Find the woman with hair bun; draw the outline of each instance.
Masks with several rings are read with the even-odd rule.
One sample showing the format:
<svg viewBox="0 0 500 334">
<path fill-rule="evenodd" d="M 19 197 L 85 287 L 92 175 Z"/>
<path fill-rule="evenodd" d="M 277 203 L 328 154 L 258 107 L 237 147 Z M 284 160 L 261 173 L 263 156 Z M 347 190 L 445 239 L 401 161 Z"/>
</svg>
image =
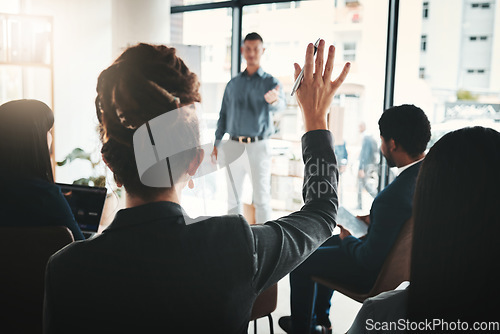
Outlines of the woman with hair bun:
<svg viewBox="0 0 500 334">
<path fill-rule="evenodd" d="M 111 225 L 100 235 L 88 241 L 69 246 L 52 257 L 47 268 L 44 322 L 46 333 L 202 333 L 246 333 L 253 303 L 260 292 L 274 284 L 296 267 L 331 235 L 336 223 L 338 174 L 331 133 L 327 129 L 326 114 L 335 93 L 347 75 L 349 68 L 347 63 L 338 79 L 331 81 L 334 53 L 333 45 L 329 49 L 325 67 L 322 61 L 326 43 L 321 41 L 315 62 L 313 44 L 308 45 L 303 81 L 296 95 L 304 116 L 306 133 L 302 138 L 305 173 L 303 193 L 305 204 L 301 210 L 260 226 L 251 226 L 239 215 L 213 217 L 191 224 L 186 223 L 180 203 L 180 191 L 190 180 L 200 165 L 204 152 L 199 146 L 199 132 L 197 119 L 189 114 L 190 105 L 201 100 L 197 78 L 176 54 L 173 48 L 143 44 L 129 48 L 98 77 L 96 108 L 101 130 L 102 155 L 118 183 L 123 185 L 127 194 L 126 209 L 120 210 Z M 156 153 L 170 140 L 193 149 L 187 149 L 178 154 L 176 161 L 161 160 L 172 182 L 180 186 L 152 186 L 141 177 L 137 155 L 146 149 Z M 157 136 L 151 136 L 151 146 L 136 145 L 136 139 L 145 128 L 150 135 L 156 131 L 170 138 L 159 141 Z M 172 120 L 159 127 L 152 124 L 159 117 L 173 115 Z M 302 69 L 295 63 L 295 78 Z M 170 173 L 172 163 L 180 173 Z"/>
<path fill-rule="evenodd" d="M 15 100 L 0 105 L 0 226 L 20 227 L 35 226 L 65 226 L 70 229 L 75 240 L 85 239 L 76 222 L 69 206 L 62 194 L 60 189 L 54 182 L 49 150 L 52 140 L 51 132 L 54 122 L 53 111 L 44 103 L 37 100 Z"/>
</svg>

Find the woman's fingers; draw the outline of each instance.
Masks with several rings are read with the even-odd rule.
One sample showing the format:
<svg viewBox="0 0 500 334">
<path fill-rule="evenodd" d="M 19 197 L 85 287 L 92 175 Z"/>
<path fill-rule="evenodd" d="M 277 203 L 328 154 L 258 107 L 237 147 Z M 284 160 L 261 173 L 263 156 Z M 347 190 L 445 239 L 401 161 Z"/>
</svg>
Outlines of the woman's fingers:
<svg viewBox="0 0 500 334">
<path fill-rule="evenodd" d="M 306 82 L 311 82 L 313 79 L 313 74 L 314 54 L 314 45 L 310 42 L 307 47 L 305 60 L 304 71 L 304 75 L 303 80 Z"/>
<path fill-rule="evenodd" d="M 294 66 L 294 81 L 296 80 L 300 73 L 302 69 L 301 68 L 299 64 L 295 63 L 293 64 Z"/>
<path fill-rule="evenodd" d="M 324 53 L 325 41 L 321 39 L 319 43 L 316 55 L 315 68 L 315 76 L 314 76 L 316 80 L 322 80 L 323 74 L 323 63 Z"/>
<path fill-rule="evenodd" d="M 331 83 L 333 89 L 335 90 L 342 85 L 342 84 L 347 76 L 348 72 L 349 74 L 350 66 L 351 65 L 348 61 L 344 66 L 343 70 L 342 71 L 338 77 Z"/>
<path fill-rule="evenodd" d="M 335 47 L 332 45 L 329 46 L 327 61 L 325 67 L 324 76 L 323 78 L 325 83 L 327 83 L 331 81 L 331 76 L 333 71 L 333 67 L 335 54 Z"/>
</svg>

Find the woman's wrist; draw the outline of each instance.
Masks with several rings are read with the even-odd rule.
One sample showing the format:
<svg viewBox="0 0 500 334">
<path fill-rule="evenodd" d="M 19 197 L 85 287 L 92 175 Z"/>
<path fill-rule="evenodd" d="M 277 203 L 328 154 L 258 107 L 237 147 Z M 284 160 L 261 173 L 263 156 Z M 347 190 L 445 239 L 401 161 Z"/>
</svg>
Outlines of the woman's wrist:
<svg viewBox="0 0 500 334">
<path fill-rule="evenodd" d="M 304 123 L 305 131 L 307 132 L 315 130 L 326 130 L 328 129 L 327 125 L 326 118 L 324 119 L 319 119 L 309 120 L 305 120 L 305 125 Z"/>
</svg>

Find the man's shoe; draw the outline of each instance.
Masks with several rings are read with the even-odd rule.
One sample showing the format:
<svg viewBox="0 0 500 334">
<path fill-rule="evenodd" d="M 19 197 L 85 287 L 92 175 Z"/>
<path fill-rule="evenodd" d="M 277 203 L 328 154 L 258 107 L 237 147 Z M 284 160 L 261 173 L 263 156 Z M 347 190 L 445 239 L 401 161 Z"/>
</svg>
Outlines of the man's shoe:
<svg viewBox="0 0 500 334">
<path fill-rule="evenodd" d="M 278 321 L 279 326 L 287 333 L 292 333 L 292 321 L 291 316 L 283 316 L 285 317 L 281 317 Z"/>
</svg>

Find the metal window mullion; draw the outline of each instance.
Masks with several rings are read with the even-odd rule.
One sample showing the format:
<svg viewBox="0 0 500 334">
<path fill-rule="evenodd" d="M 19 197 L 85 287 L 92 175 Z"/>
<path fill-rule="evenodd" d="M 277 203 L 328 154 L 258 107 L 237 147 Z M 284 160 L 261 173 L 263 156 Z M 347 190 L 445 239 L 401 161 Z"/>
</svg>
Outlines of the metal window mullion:
<svg viewBox="0 0 500 334">
<path fill-rule="evenodd" d="M 387 38 L 386 61 L 385 77 L 384 100 L 384 110 L 385 110 L 393 106 L 394 100 L 394 88 L 396 64 L 397 43 L 398 33 L 399 5 L 399 0 L 389 0 L 388 27 Z M 379 192 L 384 189 L 388 182 L 389 172 L 389 167 L 385 158 L 380 153 L 380 173 Z"/>
<path fill-rule="evenodd" d="M 235 77 L 239 73 L 241 69 L 241 56 L 242 22 L 242 16 L 243 6 L 238 4 L 238 5 L 233 6 L 232 13 L 232 30 L 231 53 L 231 77 Z"/>
</svg>

